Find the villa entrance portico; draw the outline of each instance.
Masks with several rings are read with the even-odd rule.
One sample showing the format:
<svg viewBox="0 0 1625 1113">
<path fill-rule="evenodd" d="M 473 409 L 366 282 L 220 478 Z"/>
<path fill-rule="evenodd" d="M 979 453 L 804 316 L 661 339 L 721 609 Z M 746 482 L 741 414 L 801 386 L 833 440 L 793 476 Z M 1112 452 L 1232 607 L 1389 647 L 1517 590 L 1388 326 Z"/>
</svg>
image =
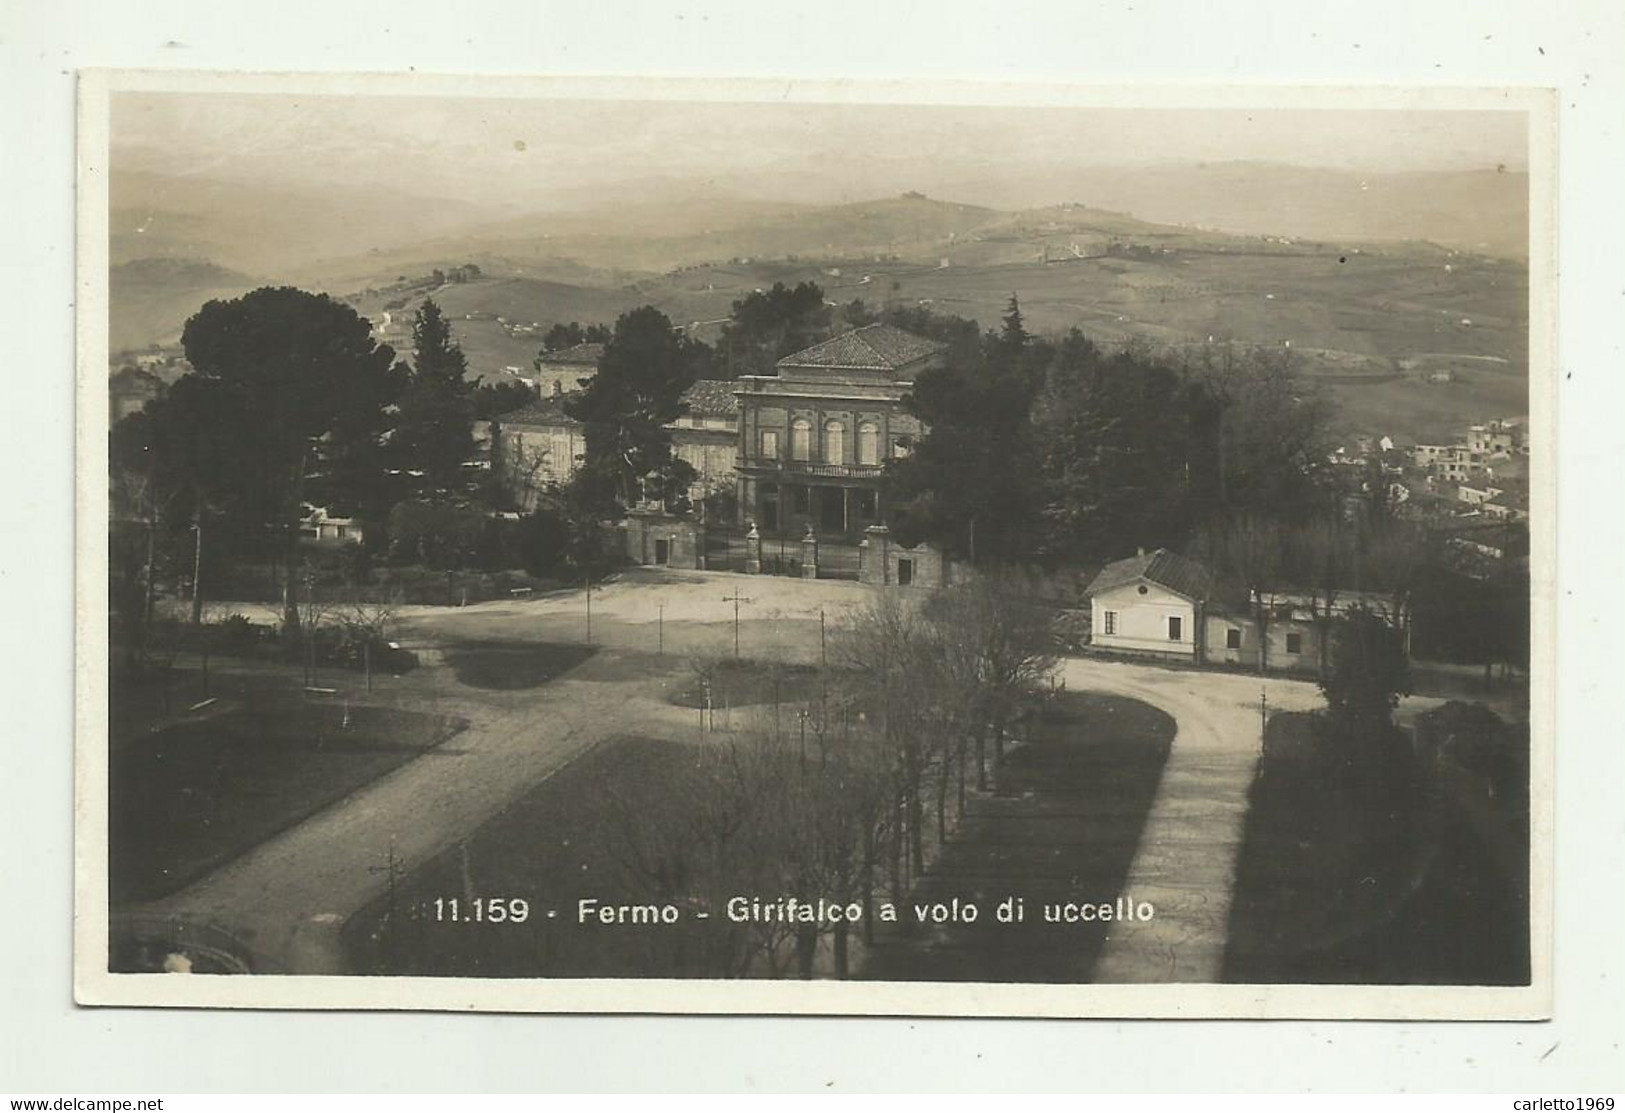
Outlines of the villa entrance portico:
<svg viewBox="0 0 1625 1113">
<path fill-rule="evenodd" d="M 854 486 L 826 483 L 761 478 L 747 481 L 747 497 L 742 508 L 745 517 L 765 533 L 804 533 L 809 524 L 820 537 L 858 539 L 866 527 L 880 522 L 883 504 L 877 485 Z"/>
</svg>

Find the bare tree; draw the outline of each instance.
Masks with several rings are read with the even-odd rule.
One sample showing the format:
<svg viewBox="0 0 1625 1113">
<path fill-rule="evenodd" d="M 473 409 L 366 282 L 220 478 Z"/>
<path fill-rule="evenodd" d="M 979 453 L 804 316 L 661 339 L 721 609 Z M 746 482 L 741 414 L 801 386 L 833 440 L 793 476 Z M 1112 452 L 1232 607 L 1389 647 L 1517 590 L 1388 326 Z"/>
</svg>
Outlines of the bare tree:
<svg viewBox="0 0 1625 1113">
<path fill-rule="evenodd" d="M 363 600 L 359 591 L 352 592 L 352 599 L 346 608 L 338 612 L 337 619 L 344 629 L 349 642 L 359 646 L 367 691 L 371 691 L 374 647 L 389 643 L 396 628 L 403 595 L 398 589 L 382 600 Z"/>
<path fill-rule="evenodd" d="M 1264 673 L 1268 666 L 1268 634 L 1277 594 L 1283 585 L 1284 565 L 1284 530 L 1275 520 L 1248 514 L 1206 528 L 1199 533 L 1193 546 L 1193 555 L 1207 563 L 1217 577 L 1220 594 L 1240 594 L 1245 596 L 1259 628 L 1259 670 Z"/>
</svg>

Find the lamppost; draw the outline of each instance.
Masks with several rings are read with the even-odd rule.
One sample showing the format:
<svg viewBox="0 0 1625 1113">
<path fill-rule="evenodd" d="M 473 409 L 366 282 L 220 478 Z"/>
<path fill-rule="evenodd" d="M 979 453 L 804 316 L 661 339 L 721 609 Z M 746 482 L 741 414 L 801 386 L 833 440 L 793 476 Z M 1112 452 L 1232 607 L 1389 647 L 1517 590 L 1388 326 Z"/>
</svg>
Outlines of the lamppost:
<svg viewBox="0 0 1625 1113">
<path fill-rule="evenodd" d="M 722 597 L 724 602 L 732 602 L 734 610 L 734 656 L 737 660 L 740 655 L 740 604 L 753 602 L 750 598 L 741 596 L 737 588 L 731 595 Z"/>
</svg>

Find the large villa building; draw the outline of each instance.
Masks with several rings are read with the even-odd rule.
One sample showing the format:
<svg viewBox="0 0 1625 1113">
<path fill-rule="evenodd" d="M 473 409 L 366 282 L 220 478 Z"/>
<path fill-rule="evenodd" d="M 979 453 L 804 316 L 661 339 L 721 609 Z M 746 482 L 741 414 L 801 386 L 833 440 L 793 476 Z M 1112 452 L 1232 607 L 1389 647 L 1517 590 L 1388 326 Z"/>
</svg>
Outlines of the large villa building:
<svg viewBox="0 0 1625 1113">
<path fill-rule="evenodd" d="M 741 518 L 768 532 L 804 529 L 809 524 L 821 536 L 860 536 L 865 527 L 881 522 L 886 514 L 880 489 L 885 459 L 904 455 L 921 432 L 920 423 L 904 409 L 903 400 L 918 373 L 941 364 L 944 346 L 884 324 L 871 324 L 779 359 L 775 376 L 741 376 L 735 392 L 739 403 L 738 499 Z"/>
<path fill-rule="evenodd" d="M 880 487 L 885 460 L 905 455 L 923 429 L 902 403 L 918 372 L 941 365 L 945 346 L 884 324 L 874 324 L 840 335 L 778 360 L 776 375 L 696 382 L 685 395 L 688 412 L 672 424 L 674 454 L 692 464 L 698 473 L 692 494 L 698 498 L 732 485 L 738 497 L 738 526 L 755 525 L 763 534 L 800 536 L 811 527 L 822 539 L 855 541 L 887 515 Z M 524 506 L 533 507 L 540 487 L 568 481 L 586 449 L 581 425 L 563 412 L 563 383 L 552 387 L 552 396 L 500 419 L 501 456 Z"/>
<path fill-rule="evenodd" d="M 881 475 L 887 460 L 904 455 L 920 433 L 920 424 L 902 405 L 920 370 L 941 366 L 943 345 L 886 325 L 867 325 L 779 359 L 777 375 L 745 375 L 739 379 L 739 514 L 762 531 L 804 530 L 810 524 L 819 536 L 857 536 L 886 516 L 881 494 Z"/>
</svg>

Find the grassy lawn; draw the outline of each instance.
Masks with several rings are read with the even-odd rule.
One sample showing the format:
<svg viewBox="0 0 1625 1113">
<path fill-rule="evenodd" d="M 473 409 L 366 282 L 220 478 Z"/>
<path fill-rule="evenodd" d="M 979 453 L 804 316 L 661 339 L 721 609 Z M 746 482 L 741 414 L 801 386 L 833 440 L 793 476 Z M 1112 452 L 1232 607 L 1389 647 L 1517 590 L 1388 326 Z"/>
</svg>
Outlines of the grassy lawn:
<svg viewBox="0 0 1625 1113">
<path fill-rule="evenodd" d="M 538 687 L 577 667 L 597 653 L 596 647 L 568 643 L 494 642 L 462 643 L 446 651 L 445 658 L 454 671 L 459 682 L 467 686 L 492 690 L 518 690 Z"/>
<path fill-rule="evenodd" d="M 127 739 L 113 747 L 110 762 L 110 890 L 114 903 L 151 899 L 173 892 L 382 775 L 440 745 L 466 724 L 450 717 L 366 706 L 345 709 L 343 704 L 305 702 L 289 692 L 259 690 L 249 705 L 232 706 L 220 713 L 177 723 Z"/>
<path fill-rule="evenodd" d="M 577 925 L 576 901 L 587 896 L 610 904 L 649 901 L 649 873 L 660 874 L 662 865 L 622 835 L 632 826 L 627 817 L 691 811 L 705 751 L 700 746 L 643 737 L 623 737 L 598 746 L 512 803 L 461 845 L 453 846 L 406 877 L 393 892 L 357 912 L 344 926 L 344 942 L 354 973 L 505 977 L 706 976 L 705 931 L 689 919 L 675 926 L 619 926 Z M 532 912 L 525 924 L 449 923 L 434 918 L 434 900 L 459 898 L 465 907 L 475 898 L 526 899 Z"/>
<path fill-rule="evenodd" d="M 1009 752 L 993 796 L 971 801 L 963 822 L 910 898 L 919 902 L 973 900 L 983 913 L 974 925 L 906 932 L 896 929 L 879 934 L 863 976 L 882 980 L 1088 982 L 1110 925 L 1098 923 L 1045 923 L 1041 909 L 1048 903 L 1113 901 L 1122 889 L 1175 732 L 1174 720 L 1146 703 L 1111 695 L 1080 692 L 1063 695 L 1030 730 L 1028 743 Z M 990 913 L 1007 895 L 1023 898 L 1027 915 L 1021 924 L 1000 925 Z"/>
<path fill-rule="evenodd" d="M 786 664 L 747 659 L 721 661 L 716 664 L 709 677 L 711 702 L 716 708 L 767 705 L 779 702 L 786 704 L 805 704 L 819 699 L 826 691 L 835 696 L 851 688 L 850 676 L 809 665 Z M 668 701 L 681 707 L 698 708 L 705 704 L 705 689 L 700 677 L 692 675 L 668 696 Z"/>
<path fill-rule="evenodd" d="M 453 846 L 406 877 L 387 895 L 355 914 L 343 930 L 354 973 L 503 977 L 684 977 L 728 974 L 729 932 L 743 931 L 716 918 L 705 924 L 687 916 L 672 926 L 578 924 L 577 901 L 588 897 L 609 904 L 683 900 L 703 886 L 704 865 L 683 852 L 697 830 L 720 817 L 701 796 L 725 743 L 684 743 L 645 737 L 624 737 L 601 745 L 518 799 L 460 846 Z M 955 895 L 995 901 L 1007 894 L 1024 894 L 1035 911 L 1043 899 L 1112 899 L 1121 886 L 1173 735 L 1173 721 L 1144 703 L 1080 693 L 1065 698 L 1035 731 L 1031 744 L 1011 751 L 997 796 L 976 803 L 963 828 L 915 893 L 923 900 Z M 942 942 L 882 933 L 881 953 L 865 976 L 944 979 L 1085 980 L 1103 936 L 1092 927 L 1033 925 Z M 530 902 L 526 923 L 450 923 L 436 917 L 435 900 L 517 898 Z"/>
<path fill-rule="evenodd" d="M 1411 808 L 1400 791 L 1377 800 L 1351 783 L 1349 763 L 1312 756 L 1329 745 L 1320 721 L 1306 714 L 1277 714 L 1268 722 L 1266 749 L 1251 795 L 1232 908 L 1224 978 L 1237 983 L 1526 984 L 1529 976 L 1528 917 L 1527 764 L 1510 763 L 1489 779 L 1445 753 L 1443 761 L 1427 763 Z"/>
<path fill-rule="evenodd" d="M 119 669 L 110 674 L 109 729 L 115 747 L 141 737 L 187 713 L 189 708 L 207 699 L 236 700 L 248 708 L 300 699 L 301 675 L 298 666 L 289 667 L 278 662 L 258 662 L 217 655 L 211 658 L 207 682 L 196 654 L 180 655 L 172 668 L 165 670 L 156 668 L 142 675 Z M 333 669 L 333 673 L 348 679 L 343 670 Z"/>
</svg>

